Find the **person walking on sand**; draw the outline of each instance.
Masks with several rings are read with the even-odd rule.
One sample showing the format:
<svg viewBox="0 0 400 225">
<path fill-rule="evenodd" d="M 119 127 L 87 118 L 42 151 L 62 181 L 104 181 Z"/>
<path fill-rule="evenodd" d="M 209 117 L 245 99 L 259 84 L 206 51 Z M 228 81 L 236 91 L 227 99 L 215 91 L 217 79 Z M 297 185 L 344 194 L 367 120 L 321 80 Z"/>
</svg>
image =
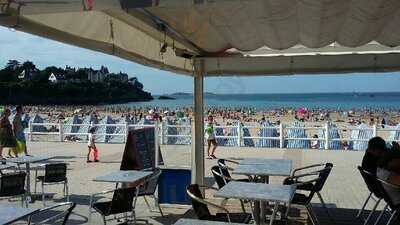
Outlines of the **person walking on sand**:
<svg viewBox="0 0 400 225">
<path fill-rule="evenodd" d="M 208 145 L 208 147 L 207 151 L 208 155 L 207 159 L 216 159 L 216 157 L 214 154 L 217 148 L 217 144 L 215 136 L 214 125 L 214 121 L 213 116 L 210 115 L 208 118 L 208 121 L 206 129 L 206 137 Z M 212 151 L 211 148 L 211 146 L 212 144 L 213 146 Z M 210 149 L 211 151 L 210 153 Z"/>
<path fill-rule="evenodd" d="M 88 148 L 87 159 L 87 163 L 91 163 L 92 161 L 90 159 L 90 154 L 92 151 L 93 149 L 93 154 L 94 162 L 99 162 L 98 150 L 95 143 L 95 128 L 93 127 L 89 130 L 88 141 Z"/>
<path fill-rule="evenodd" d="M 10 117 L 11 113 L 10 109 L 6 108 L 2 114 L 0 118 L 0 155 L 2 159 L 2 152 L 3 148 L 9 148 L 8 156 L 12 158 L 11 152 L 16 146 L 16 140 L 13 131 L 12 126 L 9 120 L 9 115 Z"/>
<path fill-rule="evenodd" d="M 29 155 L 27 151 L 26 142 L 24 131 L 24 130 L 26 126 L 23 122 L 22 119 L 23 111 L 23 107 L 20 105 L 16 107 L 16 114 L 13 120 L 13 127 L 14 133 L 17 143 L 17 144 L 21 144 L 24 152 L 26 156 L 30 156 Z"/>
</svg>

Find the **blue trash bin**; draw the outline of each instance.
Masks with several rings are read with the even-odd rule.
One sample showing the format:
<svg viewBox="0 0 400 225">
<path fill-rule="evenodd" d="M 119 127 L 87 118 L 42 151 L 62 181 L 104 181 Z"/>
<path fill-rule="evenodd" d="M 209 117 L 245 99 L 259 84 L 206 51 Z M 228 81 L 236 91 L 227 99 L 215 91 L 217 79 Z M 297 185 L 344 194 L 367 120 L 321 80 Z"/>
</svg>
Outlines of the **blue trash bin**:
<svg viewBox="0 0 400 225">
<path fill-rule="evenodd" d="M 158 198 L 160 204 L 173 204 L 190 205 L 192 200 L 187 196 L 186 191 L 187 186 L 191 184 L 191 171 L 189 168 L 175 167 L 159 167 L 162 171 L 159 181 L 158 192 Z"/>
</svg>

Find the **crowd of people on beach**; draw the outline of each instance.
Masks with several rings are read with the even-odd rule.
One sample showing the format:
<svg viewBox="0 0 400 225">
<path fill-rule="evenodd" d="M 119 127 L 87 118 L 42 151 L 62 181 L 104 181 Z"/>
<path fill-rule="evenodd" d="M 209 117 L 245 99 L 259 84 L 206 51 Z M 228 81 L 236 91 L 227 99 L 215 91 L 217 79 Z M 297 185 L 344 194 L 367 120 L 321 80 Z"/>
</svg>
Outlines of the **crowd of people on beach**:
<svg viewBox="0 0 400 225">
<path fill-rule="evenodd" d="M 350 125 L 357 125 L 363 123 L 369 124 L 396 125 L 400 122 L 400 109 L 388 109 L 370 108 L 347 110 L 315 108 L 317 109 L 297 108 L 282 108 L 260 109 L 249 107 L 233 107 L 229 108 L 219 107 L 206 107 L 206 115 L 213 115 L 214 119 L 220 124 L 227 124 L 233 121 L 250 122 L 259 123 L 267 120 L 278 124 L 284 120 L 297 120 L 303 122 L 322 122 L 326 121 L 346 123 Z M 107 115 L 118 117 L 124 117 L 128 118 L 132 121 L 139 121 L 149 116 L 156 117 L 161 120 L 166 117 L 173 118 L 187 118 L 191 119 L 193 114 L 193 107 L 172 108 L 164 107 L 141 107 L 119 106 L 88 106 L 24 106 L 25 112 L 29 114 L 38 114 L 44 117 L 47 122 L 58 122 L 75 115 L 83 117 L 88 115 L 92 115 L 96 117 Z"/>
</svg>

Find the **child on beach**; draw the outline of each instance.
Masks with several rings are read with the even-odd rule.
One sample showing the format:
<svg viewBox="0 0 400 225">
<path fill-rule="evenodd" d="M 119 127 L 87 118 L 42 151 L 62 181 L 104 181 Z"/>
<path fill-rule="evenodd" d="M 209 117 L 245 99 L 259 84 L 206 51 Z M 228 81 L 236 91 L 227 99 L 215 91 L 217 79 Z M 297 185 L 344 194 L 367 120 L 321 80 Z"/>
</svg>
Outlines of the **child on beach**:
<svg viewBox="0 0 400 225">
<path fill-rule="evenodd" d="M 217 146 L 217 144 L 215 136 L 214 125 L 213 116 L 210 115 L 208 118 L 208 121 L 206 129 L 206 136 L 208 145 L 208 149 L 207 151 L 208 155 L 207 159 L 216 159 L 216 157 L 214 154 L 216 150 Z M 212 151 L 210 153 L 211 145 L 213 145 Z"/>
<path fill-rule="evenodd" d="M 93 127 L 89 130 L 88 141 L 88 150 L 87 159 L 87 163 L 91 163 L 90 156 L 91 151 L 93 150 L 93 154 L 94 162 L 99 162 L 99 159 L 98 150 L 95 144 L 95 128 Z"/>
</svg>

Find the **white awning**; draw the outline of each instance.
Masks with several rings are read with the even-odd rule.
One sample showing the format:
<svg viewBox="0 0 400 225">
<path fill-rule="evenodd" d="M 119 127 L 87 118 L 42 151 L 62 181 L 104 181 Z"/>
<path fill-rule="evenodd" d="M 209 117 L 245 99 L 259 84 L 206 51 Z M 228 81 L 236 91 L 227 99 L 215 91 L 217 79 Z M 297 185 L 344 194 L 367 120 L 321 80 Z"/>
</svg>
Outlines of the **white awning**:
<svg viewBox="0 0 400 225">
<path fill-rule="evenodd" d="M 9 27 L 55 40 L 106 53 L 154 67 L 179 73 L 193 74 L 193 58 L 204 58 L 207 75 L 269 75 L 307 73 L 334 73 L 355 72 L 398 71 L 400 67 L 400 56 L 398 52 L 400 43 L 400 0 L 212 0 L 54 0 L 50 1 L 36 0 L 0 0 L 0 25 Z"/>
</svg>

